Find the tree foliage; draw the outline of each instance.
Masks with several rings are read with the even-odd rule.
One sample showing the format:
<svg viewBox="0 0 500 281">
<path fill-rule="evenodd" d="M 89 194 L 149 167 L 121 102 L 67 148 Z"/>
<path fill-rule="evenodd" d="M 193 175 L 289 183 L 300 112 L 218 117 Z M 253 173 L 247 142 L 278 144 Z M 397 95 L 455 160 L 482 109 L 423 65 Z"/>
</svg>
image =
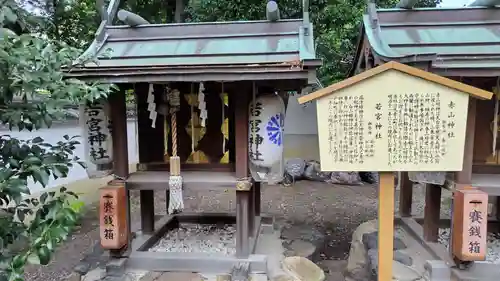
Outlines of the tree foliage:
<svg viewBox="0 0 500 281">
<path fill-rule="evenodd" d="M 72 205 L 70 199 L 77 196 L 63 188 L 56 194 L 55 192 L 43 193 L 39 198 L 29 197 L 28 181 L 32 180 L 46 188 L 51 178 L 63 178 L 67 176 L 70 168 L 76 164 L 84 165 L 73 153 L 78 142 L 76 137 L 64 136 L 64 139 L 54 144 L 47 143 L 40 136 L 29 140 L 19 140 L 8 135 L 0 135 L 0 280 L 23 280 L 24 267 L 28 263 L 47 264 L 56 246 L 67 237 L 78 218 L 78 205 Z M 81 51 L 53 38 L 47 38 L 47 34 L 41 33 L 43 26 L 37 18 L 30 15 L 13 0 L 2 0 L 0 7 L 0 122 L 12 129 L 33 131 L 45 127 L 50 127 L 53 121 L 61 116 L 65 105 L 79 103 L 84 100 L 94 100 L 106 96 L 111 89 L 111 85 L 87 84 L 76 79 L 63 79 L 62 68 L 71 66 L 73 61 Z M 35 34 L 29 31 L 39 31 Z"/>
</svg>

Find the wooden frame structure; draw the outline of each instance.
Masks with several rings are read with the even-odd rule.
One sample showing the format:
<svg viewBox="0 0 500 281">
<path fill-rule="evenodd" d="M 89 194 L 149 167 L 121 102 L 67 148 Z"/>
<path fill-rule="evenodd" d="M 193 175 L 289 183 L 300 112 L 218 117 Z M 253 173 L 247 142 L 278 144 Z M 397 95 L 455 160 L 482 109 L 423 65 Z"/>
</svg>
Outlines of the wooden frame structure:
<svg viewBox="0 0 500 281">
<path fill-rule="evenodd" d="M 367 10 L 363 17 L 363 23 L 355 59 L 350 75 L 362 73 L 390 61 L 397 61 L 488 91 L 498 88 L 500 51 L 493 46 L 500 43 L 500 36 L 488 36 L 493 29 L 497 29 L 499 24 L 497 20 L 500 15 L 500 9 L 493 7 L 482 7 L 407 9 L 377 9 L 374 3 L 369 3 Z M 415 233 L 421 235 L 423 240 L 435 250 L 438 246 L 438 231 L 443 222 L 439 216 L 441 205 L 441 192 L 443 187 L 452 191 L 473 185 L 493 197 L 500 196 L 500 163 L 488 163 L 487 158 L 491 153 L 493 139 L 490 127 L 495 115 L 496 97 L 491 100 L 482 100 L 470 99 L 467 120 L 466 137 L 462 172 L 448 173 L 446 183 L 442 186 L 428 185 L 426 189 L 424 219 L 412 217 L 412 193 L 413 185 L 406 172 L 400 173 L 400 190 L 399 213 L 403 221 L 415 229 Z M 441 258 L 453 264 L 448 254 L 443 254 Z M 500 218 L 500 204 L 497 204 L 496 221 Z M 415 221 L 423 221 L 422 227 Z M 452 34 L 447 31 L 453 30 Z"/>
<path fill-rule="evenodd" d="M 262 227 L 261 202 L 261 183 L 250 176 L 248 144 L 249 124 L 248 110 L 251 98 L 260 87 L 270 88 L 276 91 L 297 90 L 316 82 L 316 69 L 322 62 L 315 58 L 311 25 L 306 15 L 303 19 L 206 23 L 154 24 L 145 24 L 132 27 L 108 25 L 117 6 L 116 1 L 112 1 L 108 10 L 108 18 L 103 20 L 94 41 L 84 55 L 96 57 L 99 63 L 87 63 L 68 72 L 66 76 L 93 81 L 99 81 L 118 84 L 120 89 L 109 97 L 112 123 L 114 166 L 114 175 L 124 180 L 128 196 L 129 234 L 137 229 L 126 250 L 112 251 L 112 257 L 128 259 L 127 263 L 136 268 L 159 271 L 190 271 L 229 272 L 241 262 L 248 271 L 266 272 L 266 257 L 253 254 Z M 168 206 L 168 190 L 169 166 L 164 161 L 165 142 L 164 127 L 165 118 L 159 114 L 152 127 L 146 101 L 150 82 L 154 84 L 154 97 L 160 99 L 166 84 L 180 89 L 196 82 L 204 82 L 207 90 L 218 88 L 222 82 L 232 108 L 230 130 L 234 136 L 232 151 L 232 160 L 230 164 L 181 164 L 184 189 L 221 190 L 234 189 L 236 194 L 236 214 L 178 214 L 157 219 L 154 209 L 154 191 L 166 192 Z M 236 223 L 237 232 L 236 245 L 236 256 L 218 256 L 198 254 L 160 253 L 146 251 L 169 230 L 184 222 L 211 223 L 216 222 Z M 129 173 L 128 162 L 125 91 L 134 89 L 137 105 L 139 162 L 136 173 Z M 140 191 L 140 204 L 141 222 L 136 226 L 130 225 L 130 193 L 133 189 Z M 221 49 L 225 45 L 232 47 Z"/>
</svg>

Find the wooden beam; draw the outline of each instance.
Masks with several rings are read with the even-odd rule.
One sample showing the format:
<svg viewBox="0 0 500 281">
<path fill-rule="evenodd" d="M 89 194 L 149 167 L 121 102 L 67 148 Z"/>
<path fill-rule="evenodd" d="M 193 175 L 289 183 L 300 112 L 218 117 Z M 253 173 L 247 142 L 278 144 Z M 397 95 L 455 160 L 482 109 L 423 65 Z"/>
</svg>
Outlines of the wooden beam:
<svg viewBox="0 0 500 281">
<path fill-rule="evenodd" d="M 442 188 L 438 185 L 427 184 L 426 186 L 424 214 L 423 234 L 425 241 L 432 242 L 438 242 L 439 232 L 440 213 L 441 199 L 441 194 Z"/>
<path fill-rule="evenodd" d="M 410 181 L 408 176 L 408 172 L 401 172 L 400 175 L 400 182 L 399 205 L 399 212 L 401 217 L 409 217 L 411 216 L 412 206 L 413 184 L 414 183 Z"/>
</svg>

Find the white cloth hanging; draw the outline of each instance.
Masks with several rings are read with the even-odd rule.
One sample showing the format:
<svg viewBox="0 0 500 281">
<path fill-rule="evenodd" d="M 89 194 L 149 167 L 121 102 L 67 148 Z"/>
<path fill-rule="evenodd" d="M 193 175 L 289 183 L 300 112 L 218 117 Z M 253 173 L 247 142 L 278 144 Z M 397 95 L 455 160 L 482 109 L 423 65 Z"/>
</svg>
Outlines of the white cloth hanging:
<svg viewBox="0 0 500 281">
<path fill-rule="evenodd" d="M 201 126 L 204 127 L 205 127 L 205 123 L 208 116 L 207 114 L 206 105 L 205 100 L 204 102 L 205 96 L 204 92 L 205 88 L 203 82 L 200 82 L 198 97 L 199 105 L 198 107 L 200 111 Z"/>
<path fill-rule="evenodd" d="M 148 105 L 147 109 L 150 113 L 148 118 L 152 120 L 151 128 L 155 128 L 157 115 L 156 107 L 155 98 L 153 94 L 154 90 L 154 88 L 153 84 L 149 84 L 149 86 L 147 100 Z"/>
</svg>

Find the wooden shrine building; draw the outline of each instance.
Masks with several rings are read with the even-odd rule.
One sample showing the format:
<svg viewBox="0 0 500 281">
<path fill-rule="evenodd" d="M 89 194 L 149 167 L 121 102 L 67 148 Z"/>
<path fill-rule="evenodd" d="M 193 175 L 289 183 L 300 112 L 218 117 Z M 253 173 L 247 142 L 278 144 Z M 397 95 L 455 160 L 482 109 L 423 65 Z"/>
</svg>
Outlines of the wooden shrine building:
<svg viewBox="0 0 500 281">
<path fill-rule="evenodd" d="M 260 228 L 260 183 L 249 175 L 249 106 L 255 97 L 300 89 L 316 81 L 316 69 L 322 62 L 315 57 L 312 28 L 306 6 L 304 19 L 247 21 L 206 23 L 143 24 L 132 27 L 128 25 L 111 25 L 114 14 L 110 13 L 97 32 L 95 40 L 84 55 L 97 58 L 98 63 L 89 62 L 68 72 L 67 76 L 89 81 L 98 81 L 116 84 L 120 89 L 109 97 L 110 116 L 112 121 L 114 172 L 117 178 L 125 181 L 126 191 L 139 190 L 141 220 L 139 227 L 129 226 L 128 236 L 131 241 L 127 251 L 115 255 L 128 257 L 128 262 L 142 269 L 164 271 L 173 270 L 198 271 L 206 269 L 228 271 L 238 261 L 250 261 L 252 270 L 265 270 L 265 258 L 252 256 Z M 237 221 L 236 257 L 211 257 L 198 255 L 183 257 L 177 253 L 156 253 L 147 251 L 172 225 L 172 220 L 198 222 L 203 218 L 210 221 L 222 220 Z M 168 157 L 172 155 L 173 146 L 177 146 L 184 189 L 215 189 L 223 192 L 232 189 L 236 194 L 236 219 L 231 215 L 195 215 L 182 213 L 155 221 L 154 191 L 169 192 L 169 170 Z M 139 158 L 137 172 L 129 173 L 125 96 L 126 91 L 133 91 L 136 97 Z M 167 88 L 180 91 L 180 104 L 175 128 L 171 128 L 170 113 L 162 108 Z M 205 118 L 202 118 L 198 92 L 204 91 Z M 172 133 L 175 129 L 178 137 L 177 144 L 172 144 Z M 134 239 L 129 230 L 138 231 Z"/>
<path fill-rule="evenodd" d="M 396 61 L 495 93 L 497 98 L 486 100 L 470 99 L 467 120 L 467 132 L 464 155 L 463 168 L 461 172 L 447 173 L 444 187 L 454 190 L 468 186 L 476 187 L 493 197 L 500 196 L 500 161 L 498 156 L 500 145 L 498 140 L 500 76 L 500 8 L 489 7 L 437 8 L 377 9 L 374 3 L 370 3 L 364 15 L 360 39 L 351 73 L 351 76 L 390 61 Z M 422 236 L 429 242 L 437 242 L 442 188 L 430 186 L 426 190 L 426 202 Z M 409 180 L 408 173 L 402 173 L 400 184 L 400 195 L 399 212 L 402 217 L 411 217 L 412 195 L 412 184 Z M 500 204 L 497 204 L 496 216 L 500 217 Z"/>
</svg>

